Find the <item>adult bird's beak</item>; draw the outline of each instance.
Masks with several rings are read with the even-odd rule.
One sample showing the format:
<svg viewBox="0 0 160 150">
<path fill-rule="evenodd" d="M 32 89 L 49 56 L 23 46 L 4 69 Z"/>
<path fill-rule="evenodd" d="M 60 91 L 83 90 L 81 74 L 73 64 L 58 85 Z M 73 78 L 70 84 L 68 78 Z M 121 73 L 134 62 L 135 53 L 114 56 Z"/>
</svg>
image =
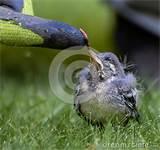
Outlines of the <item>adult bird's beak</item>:
<svg viewBox="0 0 160 150">
<path fill-rule="evenodd" d="M 97 55 L 93 50 L 89 49 L 89 53 L 91 60 L 91 64 L 92 62 L 94 66 L 95 64 L 95 66 L 97 70 L 97 71 L 102 70 L 103 70 L 103 64 L 99 57 Z"/>
</svg>

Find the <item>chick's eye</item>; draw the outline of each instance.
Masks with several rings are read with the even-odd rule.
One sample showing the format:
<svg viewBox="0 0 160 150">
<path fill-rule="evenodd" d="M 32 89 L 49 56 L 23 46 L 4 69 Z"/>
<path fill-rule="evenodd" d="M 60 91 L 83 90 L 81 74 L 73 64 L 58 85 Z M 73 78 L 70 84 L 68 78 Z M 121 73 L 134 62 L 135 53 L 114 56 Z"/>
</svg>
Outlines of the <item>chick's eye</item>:
<svg viewBox="0 0 160 150">
<path fill-rule="evenodd" d="M 99 72 L 99 76 L 100 80 L 104 80 L 105 76 L 103 72 Z"/>
<path fill-rule="evenodd" d="M 104 58 L 106 62 L 107 61 L 111 61 L 111 58 L 107 56 L 107 57 Z"/>
</svg>

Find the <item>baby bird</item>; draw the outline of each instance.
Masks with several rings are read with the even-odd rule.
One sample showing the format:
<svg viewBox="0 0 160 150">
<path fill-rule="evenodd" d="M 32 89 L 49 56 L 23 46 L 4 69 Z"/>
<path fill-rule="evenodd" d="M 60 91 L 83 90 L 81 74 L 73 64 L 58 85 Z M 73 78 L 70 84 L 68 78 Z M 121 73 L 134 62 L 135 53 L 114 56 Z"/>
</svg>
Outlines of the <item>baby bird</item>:
<svg viewBox="0 0 160 150">
<path fill-rule="evenodd" d="M 90 123 L 94 125 L 98 125 L 102 126 L 110 120 L 113 122 L 117 122 L 124 125 L 128 123 L 129 119 L 133 118 L 138 121 L 139 115 L 137 109 L 138 95 L 138 91 L 136 87 L 136 79 L 132 73 L 125 73 L 124 69 L 122 65 L 119 61 L 116 55 L 110 52 L 96 54 L 95 52 L 90 49 L 89 53 L 91 60 L 90 64 L 80 72 L 77 85 L 76 84 L 75 92 L 74 107 L 77 113 Z"/>
</svg>

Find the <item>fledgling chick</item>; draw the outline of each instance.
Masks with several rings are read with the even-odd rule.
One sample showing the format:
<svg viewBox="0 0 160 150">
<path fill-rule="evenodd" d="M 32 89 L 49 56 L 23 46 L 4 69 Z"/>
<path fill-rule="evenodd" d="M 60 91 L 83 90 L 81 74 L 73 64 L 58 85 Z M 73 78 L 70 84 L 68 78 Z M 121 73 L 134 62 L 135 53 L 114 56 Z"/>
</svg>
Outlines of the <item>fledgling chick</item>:
<svg viewBox="0 0 160 150">
<path fill-rule="evenodd" d="M 132 73 L 125 73 L 122 65 L 114 54 L 110 52 L 96 54 L 93 50 L 88 50 L 91 58 L 91 63 L 85 68 L 81 71 L 79 76 L 78 81 L 75 92 L 74 107 L 77 113 L 90 123 L 94 125 L 98 125 L 102 126 L 110 120 L 125 124 L 132 118 L 138 121 L 139 115 L 138 110 L 137 112 L 138 91 L 136 87 L 136 79 Z"/>
</svg>

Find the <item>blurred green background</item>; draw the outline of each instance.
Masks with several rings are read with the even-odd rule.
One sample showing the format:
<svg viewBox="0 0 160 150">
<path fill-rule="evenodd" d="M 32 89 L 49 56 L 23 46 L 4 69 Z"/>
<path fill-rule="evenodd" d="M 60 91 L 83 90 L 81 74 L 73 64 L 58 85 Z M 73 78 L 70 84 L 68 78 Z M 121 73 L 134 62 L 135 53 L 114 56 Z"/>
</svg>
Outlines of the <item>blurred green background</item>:
<svg viewBox="0 0 160 150">
<path fill-rule="evenodd" d="M 114 46 L 112 39 L 115 21 L 115 17 L 113 12 L 110 7 L 109 7 L 100 0 L 83 0 L 79 1 L 71 0 L 32 0 L 33 3 L 34 15 L 37 16 L 49 19 L 52 19 L 70 24 L 78 28 L 82 28 L 83 30 L 87 32 L 91 46 L 100 51 L 105 50 L 112 50 Z M 18 78 L 19 77 L 21 78 L 32 73 L 41 76 L 43 72 L 46 78 L 47 76 L 48 70 L 50 63 L 53 58 L 59 51 L 57 50 L 42 48 L 35 48 L 27 47 L 23 48 L 11 47 L 1 45 L 0 51 L 1 59 L 1 68 L 4 76 L 10 76 Z"/>
<path fill-rule="evenodd" d="M 82 28 L 83 29 L 87 32 L 92 46 L 96 48 L 97 49 L 111 49 L 112 47 L 111 37 L 112 35 L 114 21 L 114 17 L 113 13 L 110 8 L 105 5 L 101 0 L 83 0 L 79 1 L 71 0 L 44 0 L 46 1 L 40 0 L 34 0 L 33 3 L 35 15 L 45 18 L 58 20 L 59 21 L 65 22 L 74 26 L 78 28 Z"/>
</svg>

